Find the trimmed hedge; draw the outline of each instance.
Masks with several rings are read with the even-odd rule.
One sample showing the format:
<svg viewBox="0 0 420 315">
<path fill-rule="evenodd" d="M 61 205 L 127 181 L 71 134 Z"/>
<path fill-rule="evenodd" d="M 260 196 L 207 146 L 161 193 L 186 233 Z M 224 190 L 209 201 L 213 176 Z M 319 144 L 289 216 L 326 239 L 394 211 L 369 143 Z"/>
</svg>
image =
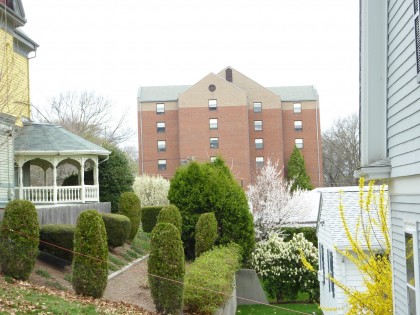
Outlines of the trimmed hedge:
<svg viewBox="0 0 420 315">
<path fill-rule="evenodd" d="M 95 210 L 88 210 L 81 213 L 77 221 L 74 240 L 74 251 L 81 254 L 75 254 L 73 261 L 72 285 L 76 293 L 85 296 L 91 296 L 95 298 L 101 298 L 104 292 L 107 284 L 107 264 L 108 252 L 106 231 L 104 222 L 101 215 Z"/>
<path fill-rule="evenodd" d="M 312 242 L 313 246 L 318 247 L 318 239 L 316 235 L 316 228 L 312 227 L 281 227 L 281 232 L 284 237 L 284 241 L 286 242 L 290 241 L 293 237 L 295 235 L 301 233 L 303 233 L 305 239 L 311 242 Z"/>
<path fill-rule="evenodd" d="M 39 225 L 37 212 L 34 205 L 30 202 L 25 200 L 13 200 L 6 205 L 3 219 L 1 227 L 0 242 L 0 260 L 2 272 L 6 275 L 17 279 L 24 280 L 28 279 L 34 267 L 38 253 L 39 239 Z"/>
<path fill-rule="evenodd" d="M 151 206 L 149 207 L 143 207 L 141 211 L 141 218 L 142 228 L 144 232 L 151 233 L 157 222 L 157 218 L 160 212 L 164 206 Z"/>
<path fill-rule="evenodd" d="M 131 232 L 131 224 L 130 220 L 127 216 L 118 214 L 108 213 L 101 213 L 103 221 L 104 221 L 107 234 L 107 238 L 108 246 L 114 247 L 118 247 L 123 245 L 129 236 Z"/>
<path fill-rule="evenodd" d="M 76 226 L 69 224 L 49 224 L 41 226 L 40 231 L 40 240 L 39 249 L 44 252 L 69 261 L 73 261 L 73 245 L 75 230 Z M 48 244 L 53 244 L 58 246 L 62 248 L 59 248 Z"/>
<path fill-rule="evenodd" d="M 181 235 L 182 233 L 182 218 L 179 210 L 176 206 L 172 205 L 167 205 L 169 206 L 164 206 L 160 212 L 159 213 L 157 219 L 157 223 L 161 223 L 165 222 L 168 223 L 172 223 L 179 231 Z"/>
<path fill-rule="evenodd" d="M 233 243 L 228 245 L 217 247 L 212 250 L 205 252 L 193 262 L 187 270 L 185 277 L 185 284 L 184 299 L 185 309 L 188 313 L 201 314 L 213 314 L 219 308 L 226 303 L 232 293 L 234 276 L 236 272 L 240 267 L 241 255 L 241 247 Z"/>
<path fill-rule="evenodd" d="M 182 311 L 183 305 L 183 284 L 185 272 L 184 257 L 183 247 L 179 231 L 172 223 L 158 223 L 151 233 L 151 250 L 148 262 L 148 270 L 151 293 L 157 312 L 165 314 L 178 314 Z M 175 280 L 177 282 L 166 280 L 167 279 Z"/>
<path fill-rule="evenodd" d="M 217 239 L 218 235 L 217 231 L 218 227 L 216 218 L 214 213 L 210 212 L 212 213 L 207 213 L 200 215 L 196 225 L 195 234 L 195 256 L 197 257 L 201 255 L 202 253 L 207 251 L 211 249 Z"/>
<path fill-rule="evenodd" d="M 141 209 L 141 205 L 140 200 L 137 195 L 133 192 L 125 192 L 120 195 L 118 210 L 118 214 L 127 216 L 130 220 L 131 226 L 129 235 L 127 239 L 131 241 L 134 239 L 138 231 L 140 223 Z"/>
</svg>

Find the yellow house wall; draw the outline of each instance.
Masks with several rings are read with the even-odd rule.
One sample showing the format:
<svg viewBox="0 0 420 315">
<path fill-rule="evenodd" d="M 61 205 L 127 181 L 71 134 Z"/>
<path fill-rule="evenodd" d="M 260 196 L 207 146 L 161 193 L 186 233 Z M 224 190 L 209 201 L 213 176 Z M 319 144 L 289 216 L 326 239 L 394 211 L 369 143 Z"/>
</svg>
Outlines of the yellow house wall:
<svg viewBox="0 0 420 315">
<path fill-rule="evenodd" d="M 27 57 L 20 54 L 14 50 L 13 37 L 4 30 L 0 29 L 0 113 L 8 114 L 17 118 L 30 118 L 29 82 L 29 66 Z"/>
</svg>

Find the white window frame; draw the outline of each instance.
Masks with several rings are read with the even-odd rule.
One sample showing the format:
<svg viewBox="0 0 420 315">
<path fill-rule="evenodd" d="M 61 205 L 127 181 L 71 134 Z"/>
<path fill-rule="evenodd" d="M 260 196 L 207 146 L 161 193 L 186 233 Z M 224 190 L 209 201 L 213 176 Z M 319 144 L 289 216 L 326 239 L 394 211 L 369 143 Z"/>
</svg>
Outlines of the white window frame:
<svg viewBox="0 0 420 315">
<path fill-rule="evenodd" d="M 156 103 L 156 114 L 159 114 L 160 115 L 165 113 L 165 103 Z"/>
<path fill-rule="evenodd" d="M 219 138 L 217 137 L 211 137 L 210 140 L 210 148 L 214 148 L 213 149 L 219 148 Z"/>
<path fill-rule="evenodd" d="M 294 123 L 294 130 L 297 131 L 302 131 L 303 129 L 303 124 L 302 120 L 295 120 Z"/>
<path fill-rule="evenodd" d="M 411 234 L 413 240 L 414 274 L 415 285 L 414 287 L 407 282 L 408 279 L 406 279 L 407 295 L 407 314 L 409 314 L 409 303 L 408 288 L 414 290 L 415 294 L 415 307 L 418 312 L 420 309 L 420 292 L 419 285 L 420 287 L 419 274 L 419 267 L 418 234 L 417 224 L 413 222 L 404 222 L 404 248 L 406 248 L 405 239 L 405 234 Z M 407 276 L 407 264 L 405 267 L 406 278 Z M 404 252 L 406 258 L 406 249 Z"/>
<path fill-rule="evenodd" d="M 321 244 L 318 246 L 320 247 L 319 254 L 319 270 L 321 274 L 322 278 L 321 284 L 325 285 L 325 280 L 326 276 L 325 269 L 325 261 L 324 250 L 324 246 L 325 245 Z"/>
<path fill-rule="evenodd" d="M 158 171 L 166 171 L 167 169 L 167 160 L 165 159 L 159 159 L 158 162 Z"/>
<path fill-rule="evenodd" d="M 158 152 L 165 152 L 166 150 L 166 140 L 158 140 L 157 143 L 157 148 Z"/>
<path fill-rule="evenodd" d="M 256 163 L 256 167 L 259 168 L 264 166 L 264 157 L 262 156 L 257 156 L 255 159 Z"/>
<path fill-rule="evenodd" d="M 263 121 L 261 120 L 254 120 L 254 131 L 262 131 L 263 129 Z M 259 122 L 262 124 L 257 124 L 257 122 Z"/>
<path fill-rule="evenodd" d="M 299 149 L 303 149 L 304 145 L 304 143 L 303 138 L 295 138 L 295 146 Z"/>
<path fill-rule="evenodd" d="M 216 118 L 209 118 L 209 129 L 213 130 L 218 129 L 218 119 Z"/>
<path fill-rule="evenodd" d="M 299 102 L 297 102 L 293 104 L 293 112 L 296 113 L 301 113 L 302 111 L 302 104 Z"/>
<path fill-rule="evenodd" d="M 255 144 L 255 149 L 263 149 L 264 147 L 264 142 L 263 138 L 255 138 L 254 142 Z"/>
<path fill-rule="evenodd" d="M 210 111 L 213 111 L 217 110 L 217 99 L 209 99 L 208 102 L 208 106 Z"/>
<path fill-rule="evenodd" d="M 166 123 L 164 122 L 158 122 L 156 123 L 157 133 L 165 133 L 166 131 Z"/>
<path fill-rule="evenodd" d="M 335 298 L 335 285 L 333 281 L 329 277 L 334 278 L 334 255 L 332 250 L 327 249 L 327 257 L 328 275 L 328 284 L 329 292 L 331 292 L 333 298 Z"/>
<path fill-rule="evenodd" d="M 256 113 L 261 113 L 262 111 L 262 103 L 260 102 L 254 102 L 253 105 L 253 112 Z"/>
</svg>

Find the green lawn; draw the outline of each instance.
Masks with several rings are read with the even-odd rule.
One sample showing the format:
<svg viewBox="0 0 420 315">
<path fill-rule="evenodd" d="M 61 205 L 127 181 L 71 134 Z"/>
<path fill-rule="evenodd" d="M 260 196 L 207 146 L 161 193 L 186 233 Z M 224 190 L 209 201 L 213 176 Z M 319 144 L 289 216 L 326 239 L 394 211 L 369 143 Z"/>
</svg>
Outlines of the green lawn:
<svg viewBox="0 0 420 315">
<path fill-rule="evenodd" d="M 238 306 L 236 315 L 269 315 L 273 314 L 278 315 L 287 315 L 300 314 L 290 310 L 293 310 L 309 314 L 313 314 L 313 313 L 321 315 L 322 311 L 317 308 L 319 307 L 315 304 L 306 304 L 296 303 L 294 304 L 280 304 L 267 306 L 265 305 L 242 305 Z"/>
</svg>

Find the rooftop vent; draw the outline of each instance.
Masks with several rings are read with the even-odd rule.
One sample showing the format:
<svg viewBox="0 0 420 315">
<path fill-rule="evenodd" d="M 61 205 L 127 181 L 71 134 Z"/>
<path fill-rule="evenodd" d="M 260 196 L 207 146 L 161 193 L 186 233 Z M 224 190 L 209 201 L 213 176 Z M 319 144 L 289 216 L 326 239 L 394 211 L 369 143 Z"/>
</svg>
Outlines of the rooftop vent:
<svg viewBox="0 0 420 315">
<path fill-rule="evenodd" d="M 232 69 L 228 68 L 227 68 L 225 72 L 226 74 L 226 80 L 230 82 L 234 81 L 233 80 L 232 75 Z"/>
</svg>

